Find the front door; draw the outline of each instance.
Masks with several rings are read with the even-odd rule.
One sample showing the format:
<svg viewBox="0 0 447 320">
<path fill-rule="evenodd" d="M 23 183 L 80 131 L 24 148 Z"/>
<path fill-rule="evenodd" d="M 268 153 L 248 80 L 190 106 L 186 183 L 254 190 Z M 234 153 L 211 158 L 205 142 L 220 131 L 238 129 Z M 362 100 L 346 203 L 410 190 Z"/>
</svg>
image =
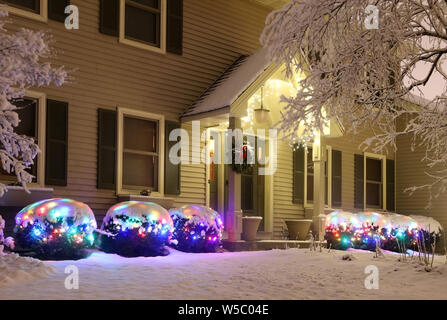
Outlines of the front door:
<svg viewBox="0 0 447 320">
<path fill-rule="evenodd" d="M 259 165 L 257 161 L 255 165 L 245 172 L 241 174 L 241 208 L 244 216 L 259 216 L 263 218 L 258 229 L 260 231 L 264 231 L 264 207 L 265 199 L 264 195 L 265 185 L 265 176 L 259 175 Z M 228 206 L 228 170 L 232 170 L 231 165 L 225 165 L 225 212 L 227 212 Z M 258 151 L 257 144 L 258 139 L 256 139 L 256 159 Z"/>
</svg>

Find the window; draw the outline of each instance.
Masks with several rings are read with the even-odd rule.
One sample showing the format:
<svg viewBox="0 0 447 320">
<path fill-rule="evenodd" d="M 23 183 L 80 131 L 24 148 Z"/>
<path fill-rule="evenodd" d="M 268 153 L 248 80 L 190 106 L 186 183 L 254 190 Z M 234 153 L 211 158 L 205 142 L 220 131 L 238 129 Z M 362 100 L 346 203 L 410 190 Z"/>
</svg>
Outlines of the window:
<svg viewBox="0 0 447 320">
<path fill-rule="evenodd" d="M 382 160 L 366 157 L 366 178 L 365 182 L 366 198 L 366 208 L 383 208 L 383 199 L 382 195 L 383 191 L 382 168 Z"/>
<path fill-rule="evenodd" d="M 124 187 L 129 189 L 138 188 L 149 188 L 154 191 L 158 191 L 158 151 L 159 147 L 157 141 L 158 122 L 155 121 L 139 119 L 125 116 L 124 121 L 124 129 L 123 172 L 123 183 Z"/>
<path fill-rule="evenodd" d="M 35 143 L 38 145 L 42 152 L 34 159 L 34 165 L 26 171 L 34 176 L 33 183 L 43 184 L 44 178 L 44 160 L 41 155 L 44 154 L 45 126 L 45 95 L 39 93 L 27 92 L 27 96 L 22 99 L 18 99 L 12 102 L 18 109 L 16 111 L 19 117 L 20 121 L 19 125 L 15 128 L 15 132 L 21 135 L 25 135 L 34 139 Z M 14 172 L 9 174 L 0 167 L 0 179 L 7 184 L 13 184 L 17 182 L 17 178 Z"/>
<path fill-rule="evenodd" d="M 33 18 L 33 19 L 41 21 L 46 22 L 48 17 L 47 11 L 48 5 L 48 0 L 7 0 L 6 3 L 8 5 L 6 9 L 10 12 L 15 14 L 29 18 Z"/>
<path fill-rule="evenodd" d="M 156 115 L 135 111 L 124 111 L 120 108 L 119 119 L 119 138 L 118 183 L 119 193 L 124 190 L 137 193 L 143 190 L 150 189 L 153 194 L 163 194 L 164 187 L 163 180 L 163 164 L 162 160 L 164 155 L 164 133 L 164 120 L 163 116 Z"/>
<path fill-rule="evenodd" d="M 306 201 L 305 205 L 312 205 L 314 198 L 314 162 L 312 156 L 313 152 L 312 148 L 308 147 L 305 153 L 306 163 L 305 167 L 305 171 L 306 183 L 305 181 L 306 189 Z M 325 205 L 328 206 L 330 202 L 329 202 L 331 190 L 330 186 L 331 186 L 330 176 L 331 166 L 331 159 L 330 155 L 332 150 L 330 146 L 327 146 L 326 151 L 326 160 L 324 163 L 325 188 Z"/>
<path fill-rule="evenodd" d="M 385 155 L 381 155 L 369 153 L 365 153 L 362 155 L 354 154 L 354 198 L 355 208 L 362 209 L 375 209 L 386 210 L 388 206 L 392 210 L 394 201 L 394 160 L 387 160 Z M 387 196 L 388 183 L 389 187 L 389 196 Z M 389 171 L 388 168 L 387 161 L 390 165 Z M 388 170 L 390 174 L 386 174 Z"/>
<path fill-rule="evenodd" d="M 7 3 L 15 7 L 33 12 L 39 14 L 40 12 L 40 0 L 8 0 Z"/>
<path fill-rule="evenodd" d="M 166 49 L 166 0 L 121 0 L 120 21 L 120 42 L 150 50 L 164 53 Z"/>
</svg>

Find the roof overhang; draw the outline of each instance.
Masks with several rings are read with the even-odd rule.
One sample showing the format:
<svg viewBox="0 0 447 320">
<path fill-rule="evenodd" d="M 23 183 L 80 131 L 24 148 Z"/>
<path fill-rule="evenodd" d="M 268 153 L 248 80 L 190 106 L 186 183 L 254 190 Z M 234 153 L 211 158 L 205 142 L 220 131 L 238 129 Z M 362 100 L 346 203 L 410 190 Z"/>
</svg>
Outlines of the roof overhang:
<svg viewBox="0 0 447 320">
<path fill-rule="evenodd" d="M 284 64 L 272 63 L 265 49 L 261 49 L 250 56 L 243 56 L 236 60 L 184 113 L 180 118 L 182 122 L 186 123 L 194 121 L 201 121 L 201 125 L 205 127 L 216 127 L 228 122 L 230 116 L 235 116 L 241 118 L 247 116 L 247 109 L 249 100 L 270 78 L 275 77 L 283 71 Z M 328 125 L 328 133 L 325 134 L 326 137 L 339 137 L 344 135 L 344 128 L 338 119 L 331 119 Z"/>
</svg>

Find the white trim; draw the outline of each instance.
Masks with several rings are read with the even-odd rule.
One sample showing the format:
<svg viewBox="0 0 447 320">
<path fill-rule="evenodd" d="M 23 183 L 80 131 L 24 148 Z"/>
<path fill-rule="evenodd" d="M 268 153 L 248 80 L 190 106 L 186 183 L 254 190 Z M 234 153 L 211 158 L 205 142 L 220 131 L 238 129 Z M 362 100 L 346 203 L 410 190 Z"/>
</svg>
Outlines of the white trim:
<svg viewBox="0 0 447 320">
<path fill-rule="evenodd" d="M 38 100 L 38 136 L 38 145 L 41 151 L 37 156 L 38 165 L 37 172 L 37 185 L 41 187 L 45 187 L 45 165 L 46 143 L 46 102 L 47 98 L 45 93 L 36 92 L 32 91 L 27 91 L 25 95 L 27 97 L 34 98 Z"/>
<path fill-rule="evenodd" d="M 11 6 L 12 5 L 7 5 L 3 8 L 7 11 L 15 15 L 35 20 L 41 22 L 47 23 L 48 21 L 48 0 L 40 0 L 40 12 L 39 14 L 23 9 Z"/>
<path fill-rule="evenodd" d="M 46 94 L 44 93 L 34 91 L 26 90 L 23 99 L 30 98 L 37 100 L 37 138 L 40 151 L 36 157 L 38 165 L 37 170 L 37 177 L 36 175 L 37 182 L 27 184 L 28 186 L 33 187 L 41 188 L 45 186 L 45 164 L 46 142 Z M 6 181 L 9 183 L 12 181 Z"/>
<path fill-rule="evenodd" d="M 123 165 L 123 125 L 124 115 L 127 115 L 149 120 L 158 120 L 158 130 L 159 142 L 158 149 L 159 147 L 158 158 L 159 162 L 158 167 L 158 191 L 151 194 L 151 196 L 160 197 L 164 197 L 164 158 L 165 126 L 165 119 L 164 115 L 156 114 L 140 111 L 119 107 L 118 106 L 117 127 L 117 157 L 116 161 L 117 165 L 116 171 L 117 175 L 116 193 L 120 195 L 135 193 L 130 190 L 123 189 L 122 183 Z"/>
<path fill-rule="evenodd" d="M 328 208 L 332 208 L 332 146 L 327 145 L 326 148 L 326 157 L 327 165 L 328 185 L 328 194 L 327 196 L 328 200 L 328 204 L 326 205 L 325 203 L 325 207 Z"/>
<path fill-rule="evenodd" d="M 325 202 L 325 208 L 331 208 L 332 204 L 332 147 L 328 145 L 326 145 L 326 156 L 328 180 L 328 201 L 327 205 Z M 305 150 L 304 155 L 304 208 L 313 208 L 313 203 L 307 203 L 307 162 L 308 148 L 313 148 L 312 144 L 309 144 Z"/>
<path fill-rule="evenodd" d="M 118 42 L 123 44 L 158 53 L 165 54 L 166 52 L 166 45 L 167 23 L 167 0 L 161 0 L 160 17 L 160 47 L 153 46 L 145 43 L 125 38 L 125 14 L 126 0 L 120 0 L 120 9 L 119 38 Z"/>
<path fill-rule="evenodd" d="M 211 129 L 207 127 L 206 132 L 206 136 L 205 147 L 206 153 L 205 157 L 206 185 L 205 183 L 206 189 L 206 206 L 210 208 L 210 169 L 211 163 L 207 161 L 207 158 L 209 154 L 209 150 L 208 146 L 211 142 Z"/>
<path fill-rule="evenodd" d="M 386 195 L 386 156 L 382 155 L 364 152 L 363 157 L 364 155 L 364 160 L 363 181 L 364 185 L 363 188 L 364 192 L 363 193 L 363 207 L 368 211 L 372 211 L 380 209 L 386 211 L 386 200 L 387 202 Z M 366 202 L 366 159 L 368 158 L 380 160 L 381 160 L 382 164 L 382 208 L 368 208 Z"/>
</svg>

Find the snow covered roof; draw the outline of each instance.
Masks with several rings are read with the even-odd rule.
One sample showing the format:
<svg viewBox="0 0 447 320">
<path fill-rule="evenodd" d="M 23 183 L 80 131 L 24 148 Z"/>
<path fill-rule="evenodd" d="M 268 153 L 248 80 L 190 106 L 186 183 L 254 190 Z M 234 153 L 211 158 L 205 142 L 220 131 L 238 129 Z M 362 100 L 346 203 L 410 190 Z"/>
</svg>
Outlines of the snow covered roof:
<svg viewBox="0 0 447 320">
<path fill-rule="evenodd" d="M 266 49 L 261 49 L 250 55 L 244 55 L 240 57 L 213 83 L 182 115 L 181 118 L 192 116 L 230 107 L 270 65 L 271 63 Z"/>
</svg>

